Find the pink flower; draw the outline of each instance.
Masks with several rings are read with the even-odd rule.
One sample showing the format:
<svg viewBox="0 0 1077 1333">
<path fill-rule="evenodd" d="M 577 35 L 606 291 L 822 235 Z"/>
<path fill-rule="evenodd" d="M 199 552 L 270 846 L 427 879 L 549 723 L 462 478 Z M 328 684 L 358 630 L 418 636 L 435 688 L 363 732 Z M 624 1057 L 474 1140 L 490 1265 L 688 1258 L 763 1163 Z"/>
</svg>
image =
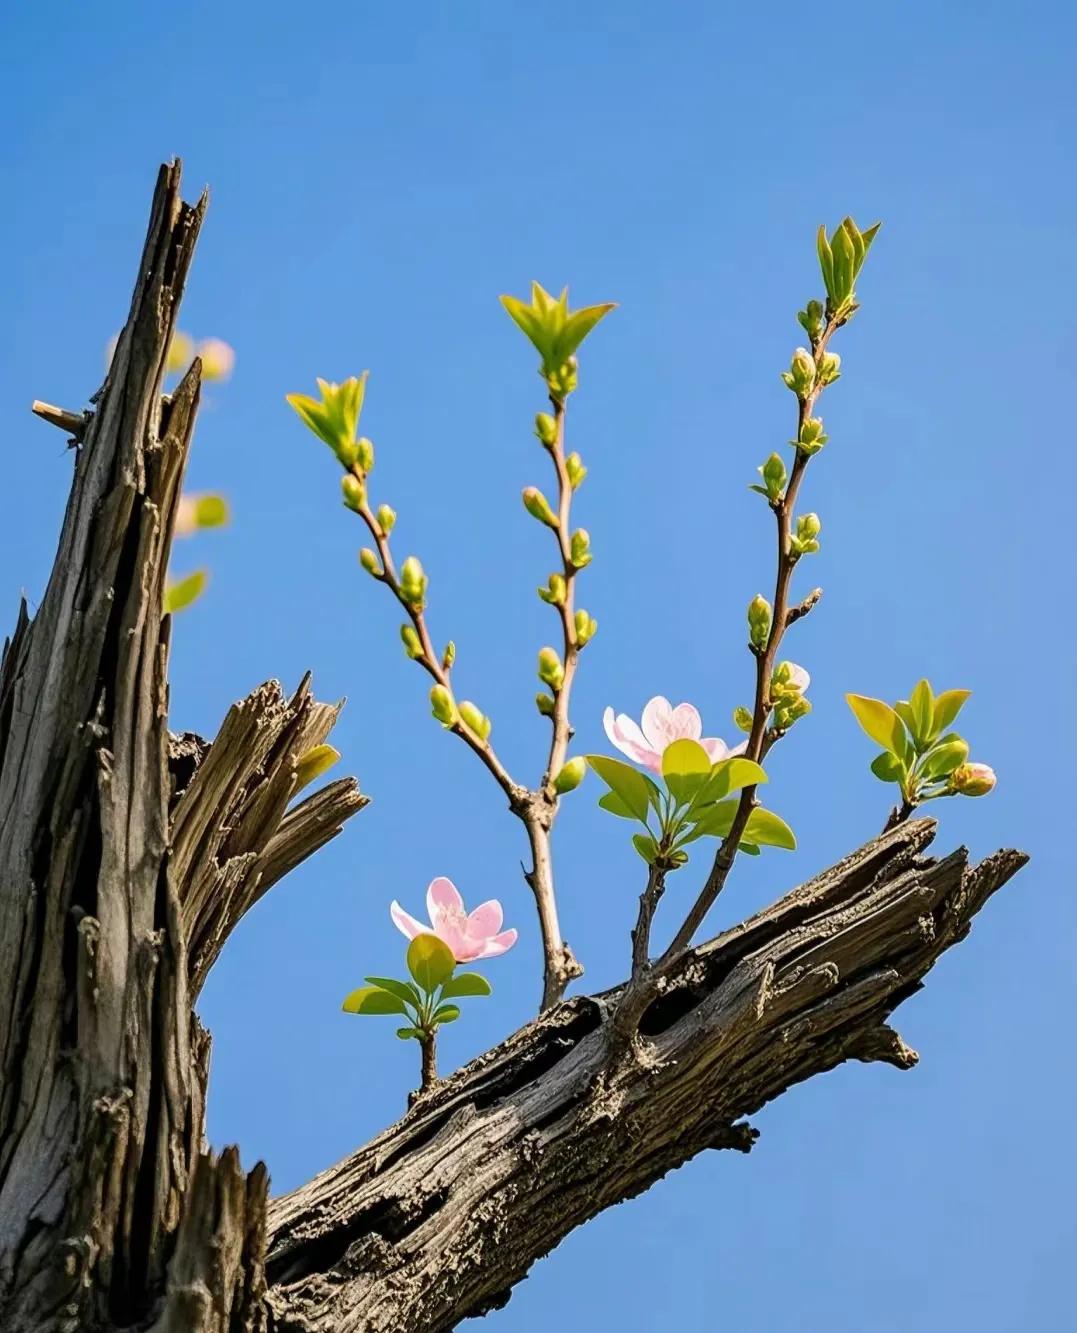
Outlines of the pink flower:
<svg viewBox="0 0 1077 1333">
<path fill-rule="evenodd" d="M 697 709 L 689 703 L 681 703 L 674 708 L 665 697 L 657 696 L 650 700 L 644 708 L 640 726 L 624 714 L 616 715 L 611 707 L 606 708 L 603 720 L 606 733 L 612 744 L 630 759 L 656 773 L 661 773 L 662 752 L 673 742 L 680 739 L 694 739 L 702 745 L 713 763 L 743 752 L 747 744 L 747 739 L 734 747 L 727 747 L 720 738 L 702 738 L 702 722 Z"/>
<path fill-rule="evenodd" d="M 427 908 L 431 924 L 424 924 L 405 912 L 394 899 L 389 909 L 394 923 L 409 940 L 420 934 L 433 934 L 449 947 L 457 962 L 467 962 L 501 955 L 516 943 L 518 933 L 514 928 L 501 932 L 503 913 L 499 900 L 489 900 L 467 914 L 462 897 L 450 879 L 439 876 L 431 882 L 427 891 Z"/>
</svg>

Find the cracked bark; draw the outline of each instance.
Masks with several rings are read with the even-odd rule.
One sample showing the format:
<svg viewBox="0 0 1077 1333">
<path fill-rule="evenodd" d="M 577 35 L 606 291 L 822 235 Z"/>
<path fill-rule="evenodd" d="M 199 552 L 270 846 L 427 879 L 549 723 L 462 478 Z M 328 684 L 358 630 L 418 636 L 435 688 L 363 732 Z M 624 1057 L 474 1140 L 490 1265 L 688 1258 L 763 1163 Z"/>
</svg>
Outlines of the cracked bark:
<svg viewBox="0 0 1077 1333">
<path fill-rule="evenodd" d="M 178 165 L 161 170 L 129 320 L 90 414 L 51 409 L 45 420 L 80 423 L 74 482 L 49 588 L 32 622 L 23 606 L 0 668 L 0 1174 L 0 1330 L 181 1333 L 436 1332 L 505 1302 L 514 1283 L 570 1230 L 707 1148 L 749 1149 L 755 1134 L 743 1118 L 800 1081 L 854 1058 L 910 1067 L 916 1059 L 887 1019 L 1025 857 L 1004 851 L 971 868 L 963 851 L 931 861 L 932 821 L 902 823 L 746 923 L 685 955 L 642 1017 L 640 1041 L 611 1059 L 610 1015 L 616 992 L 563 1003 L 420 1097 L 399 1123 L 297 1192 L 268 1204 L 266 1168 L 243 1171 L 236 1149 L 210 1153 L 202 1129 L 210 1043 L 191 1006 L 232 929 L 263 893 L 338 831 L 365 801 L 349 778 L 295 802 L 295 761 L 330 732 L 338 709 L 313 700 L 307 679 L 290 698 L 272 681 L 232 708 L 213 743 L 167 731 L 168 619 L 159 612 L 173 516 L 198 401 L 197 366 L 168 400 L 160 396 L 162 368 L 204 206 L 181 204 Z"/>
</svg>

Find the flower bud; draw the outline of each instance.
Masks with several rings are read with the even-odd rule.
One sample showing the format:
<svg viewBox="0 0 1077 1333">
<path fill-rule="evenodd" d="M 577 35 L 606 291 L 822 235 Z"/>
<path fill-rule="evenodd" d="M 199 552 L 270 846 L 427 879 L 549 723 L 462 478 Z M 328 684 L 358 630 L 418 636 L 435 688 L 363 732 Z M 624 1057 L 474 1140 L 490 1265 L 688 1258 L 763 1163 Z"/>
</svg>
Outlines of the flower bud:
<svg viewBox="0 0 1077 1333">
<path fill-rule="evenodd" d="M 430 691 L 430 699 L 433 715 L 444 727 L 448 728 L 454 725 L 458 719 L 457 709 L 452 694 L 445 686 L 437 684 Z"/>
<path fill-rule="evenodd" d="M 359 560 L 362 567 L 365 571 L 374 577 L 379 579 L 383 577 L 383 572 L 377 555 L 371 548 L 361 548 L 359 555 Z"/>
<path fill-rule="evenodd" d="M 753 723 L 753 716 L 750 710 L 743 706 L 739 706 L 733 710 L 733 721 L 735 726 L 741 731 L 746 734 L 750 734 Z"/>
<path fill-rule="evenodd" d="M 586 773 L 586 762 L 583 757 L 578 756 L 566 762 L 554 779 L 553 784 L 555 792 L 559 795 L 563 795 L 577 788 L 583 780 Z"/>
<path fill-rule="evenodd" d="M 952 790 L 966 796 L 983 796 L 992 791 L 996 784 L 996 775 L 991 767 L 982 763 L 963 763 L 950 774 L 949 785 Z"/>
<path fill-rule="evenodd" d="M 537 591 L 540 598 L 546 603 L 557 606 L 563 605 L 567 595 L 567 584 L 563 575 L 556 573 L 550 573 L 547 587 L 539 587 Z"/>
<path fill-rule="evenodd" d="M 575 611 L 574 623 L 577 645 L 581 647 L 585 646 L 594 636 L 597 631 L 597 621 L 584 609 Z"/>
<path fill-rule="evenodd" d="M 756 595 L 749 605 L 747 615 L 750 633 L 750 641 L 753 647 L 761 649 L 765 646 L 770 633 L 772 622 L 772 609 L 770 603 L 761 595 Z"/>
<path fill-rule="evenodd" d="M 579 529 L 571 535 L 570 548 L 570 556 L 571 562 L 576 569 L 581 569 L 591 562 L 592 556 L 589 550 L 589 533 L 583 529 Z"/>
<path fill-rule="evenodd" d="M 763 478 L 766 494 L 771 501 L 779 498 L 786 484 L 787 474 L 784 462 L 780 455 L 775 452 L 771 454 L 764 464 L 757 469 Z"/>
<path fill-rule="evenodd" d="M 487 740 L 492 729 L 492 723 L 472 701 L 463 701 L 458 706 L 459 716 L 466 726 L 483 741 Z"/>
<path fill-rule="evenodd" d="M 417 632 L 411 624 L 405 624 L 400 627 L 400 636 L 404 646 L 406 654 L 412 661 L 423 656 L 423 650 L 421 641 Z"/>
<path fill-rule="evenodd" d="M 547 646 L 542 649 L 538 656 L 538 677 L 555 692 L 560 689 L 564 681 L 564 668 L 556 651 L 551 647 Z"/>
<path fill-rule="evenodd" d="M 402 565 L 400 580 L 400 589 L 404 600 L 411 606 L 417 609 L 421 609 L 424 603 L 428 582 L 420 562 L 415 556 L 409 556 Z"/>
<path fill-rule="evenodd" d="M 587 468 L 582 464 L 581 455 L 577 452 L 572 452 L 565 460 L 565 466 L 571 489 L 576 491 L 587 475 Z"/>
<path fill-rule="evenodd" d="M 559 526 L 557 517 L 551 508 L 545 496 L 536 487 L 528 487 L 523 490 L 522 495 L 524 506 L 531 515 L 548 526 L 555 529 Z"/>
<path fill-rule="evenodd" d="M 547 694 L 543 692 L 538 692 L 535 697 L 536 706 L 539 712 L 544 716 L 551 716 L 554 710 L 554 700 Z"/>
<path fill-rule="evenodd" d="M 791 441 L 803 454 L 810 456 L 816 453 L 826 444 L 828 437 L 824 432 L 822 418 L 809 417 L 802 424 L 797 441 Z"/>
<path fill-rule="evenodd" d="M 381 504 L 376 512 L 376 519 L 383 533 L 387 536 L 391 533 L 396 522 L 397 516 L 395 511 L 388 504 Z"/>
<path fill-rule="evenodd" d="M 789 370 L 782 373 L 782 378 L 788 387 L 796 393 L 799 398 L 805 399 L 811 391 L 815 383 L 816 373 L 815 360 L 809 351 L 802 347 L 795 350 Z"/>
<path fill-rule="evenodd" d="M 841 357 L 835 353 L 825 353 L 821 359 L 818 370 L 818 378 L 821 386 L 829 385 L 840 377 L 840 371 Z"/>
<path fill-rule="evenodd" d="M 374 466 L 374 446 L 370 439 L 362 437 L 356 441 L 357 455 L 356 461 L 363 472 L 366 473 L 372 470 Z"/>
<path fill-rule="evenodd" d="M 535 434 L 544 446 L 551 447 L 555 444 L 557 437 L 557 425 L 553 416 L 544 412 L 538 412 L 535 418 Z"/>
<path fill-rule="evenodd" d="M 447 671 L 451 669 L 454 664 L 456 657 L 456 649 L 454 641 L 450 640 L 447 644 L 443 654 L 441 664 L 443 669 Z"/>
<path fill-rule="evenodd" d="M 343 476 L 341 480 L 342 495 L 345 506 L 353 511 L 358 512 L 366 498 L 365 489 L 355 476 L 349 473 Z"/>
</svg>

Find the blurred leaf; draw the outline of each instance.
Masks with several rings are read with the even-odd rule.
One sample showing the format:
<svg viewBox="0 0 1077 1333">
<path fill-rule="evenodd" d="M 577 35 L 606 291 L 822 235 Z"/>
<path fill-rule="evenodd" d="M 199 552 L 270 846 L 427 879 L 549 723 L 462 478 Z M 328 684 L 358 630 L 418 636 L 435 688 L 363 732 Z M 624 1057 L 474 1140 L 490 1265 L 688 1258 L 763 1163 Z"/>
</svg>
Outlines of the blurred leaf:
<svg viewBox="0 0 1077 1333">
<path fill-rule="evenodd" d="M 492 992 L 492 987 L 488 980 L 480 974 L 473 972 L 463 972 L 453 976 L 443 985 L 442 994 L 442 999 L 473 996 L 489 996 Z"/>
<path fill-rule="evenodd" d="M 449 980 L 455 967 L 455 960 L 451 951 L 443 941 L 433 934 L 421 933 L 412 940 L 407 951 L 407 965 L 411 975 L 420 988 L 429 994 Z"/>
<path fill-rule="evenodd" d="M 342 1007 L 344 1012 L 368 1015 L 407 1014 L 407 1009 L 400 998 L 377 986 L 367 986 L 356 989 L 345 998 Z"/>
<path fill-rule="evenodd" d="M 199 569 L 188 575 L 167 583 L 164 596 L 164 612 L 173 614 L 188 608 L 202 595 L 208 585 L 209 575 L 207 569 Z"/>
</svg>

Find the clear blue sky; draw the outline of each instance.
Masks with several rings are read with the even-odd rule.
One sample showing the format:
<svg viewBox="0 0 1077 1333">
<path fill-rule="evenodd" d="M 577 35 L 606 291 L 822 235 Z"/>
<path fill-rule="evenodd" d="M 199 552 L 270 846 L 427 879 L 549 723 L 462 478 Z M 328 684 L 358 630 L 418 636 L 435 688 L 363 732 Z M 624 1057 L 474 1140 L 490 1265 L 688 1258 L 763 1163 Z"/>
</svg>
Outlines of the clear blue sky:
<svg viewBox="0 0 1077 1333">
<path fill-rule="evenodd" d="M 487 969 L 497 988 L 444 1038 L 444 1060 L 459 1064 L 527 1018 L 537 993 L 536 932 L 518 870 L 522 837 L 484 771 L 429 719 L 422 676 L 401 657 L 390 599 L 357 570 L 358 522 L 341 509 L 332 461 L 285 408 L 284 392 L 370 368 L 366 427 L 380 450 L 374 495 L 399 509 L 397 547 L 423 556 L 437 635 L 458 641 L 460 685 L 490 713 L 509 765 L 533 780 L 546 731 L 531 707 L 534 655 L 554 623 L 532 591 L 550 567 L 545 535 L 519 508 L 519 487 L 546 479 L 529 420 L 541 403 L 531 355 L 496 303 L 498 292 L 569 283 L 575 300 L 622 303 L 587 345 L 571 436 L 592 470 L 576 506 L 597 551 L 583 591 L 602 628 L 586 656 L 575 705 L 581 749 L 600 747 L 603 705 L 634 711 L 654 692 L 696 701 L 717 733 L 750 690 L 742 608 L 772 577 L 769 514 L 746 489 L 756 464 L 790 435 L 791 398 L 777 378 L 799 336 L 794 311 L 818 291 L 813 230 L 846 212 L 885 224 L 859 288 L 865 308 L 840 339 L 846 374 L 825 401 L 831 443 L 810 470 L 805 499 L 824 519 L 823 550 L 800 579 L 825 585 L 825 600 L 789 643 L 813 676 L 814 714 L 773 757 L 771 800 L 799 830 L 802 848 L 739 869 L 713 924 L 750 912 L 877 830 L 887 803 L 841 693 L 904 695 L 918 676 L 976 690 L 965 716 L 975 752 L 1001 775 L 994 798 L 944 805 L 940 847 L 1022 844 L 1034 858 L 898 1018 L 923 1061 L 912 1074 L 855 1065 L 793 1092 L 760 1115 L 757 1150 L 702 1158 L 567 1240 L 485 1325 L 497 1333 L 714 1326 L 752 1333 L 1051 1329 L 1070 1318 L 1074 1243 L 1073 874 L 1069 848 L 1074 650 L 1070 489 L 1075 351 L 1075 11 L 1066 4 L 910 4 L 842 10 L 770 5 L 597 3 L 578 6 L 461 2 L 436 5 L 34 5 L 7 14 L 0 61 L 7 125 L 0 147 L 4 305 L 0 385 L 0 592 L 10 620 L 20 591 L 40 598 L 72 467 L 58 434 L 29 417 L 32 397 L 79 407 L 100 382 L 105 343 L 123 320 L 158 162 L 183 156 L 189 195 L 213 189 L 182 325 L 236 346 L 234 380 L 208 392 L 189 473 L 191 485 L 229 493 L 235 525 L 180 549 L 180 565 L 212 564 L 212 593 L 176 626 L 173 724 L 212 733 L 229 703 L 271 674 L 292 685 L 309 665 L 321 697 L 350 699 L 335 739 L 374 801 L 337 842 L 268 895 L 232 941 L 201 1003 L 215 1037 L 210 1133 L 269 1163 L 277 1189 L 292 1188 L 400 1113 L 417 1053 L 382 1022 L 340 1015 L 344 991 L 401 963 L 387 901 L 418 909 L 430 877 L 449 873 L 471 901 L 500 895 L 523 943 Z M 589 783 L 569 804 L 557 836 L 564 924 L 596 988 L 622 974 L 640 865 Z M 689 898 L 691 869 L 672 887 L 666 916 Z"/>
</svg>

